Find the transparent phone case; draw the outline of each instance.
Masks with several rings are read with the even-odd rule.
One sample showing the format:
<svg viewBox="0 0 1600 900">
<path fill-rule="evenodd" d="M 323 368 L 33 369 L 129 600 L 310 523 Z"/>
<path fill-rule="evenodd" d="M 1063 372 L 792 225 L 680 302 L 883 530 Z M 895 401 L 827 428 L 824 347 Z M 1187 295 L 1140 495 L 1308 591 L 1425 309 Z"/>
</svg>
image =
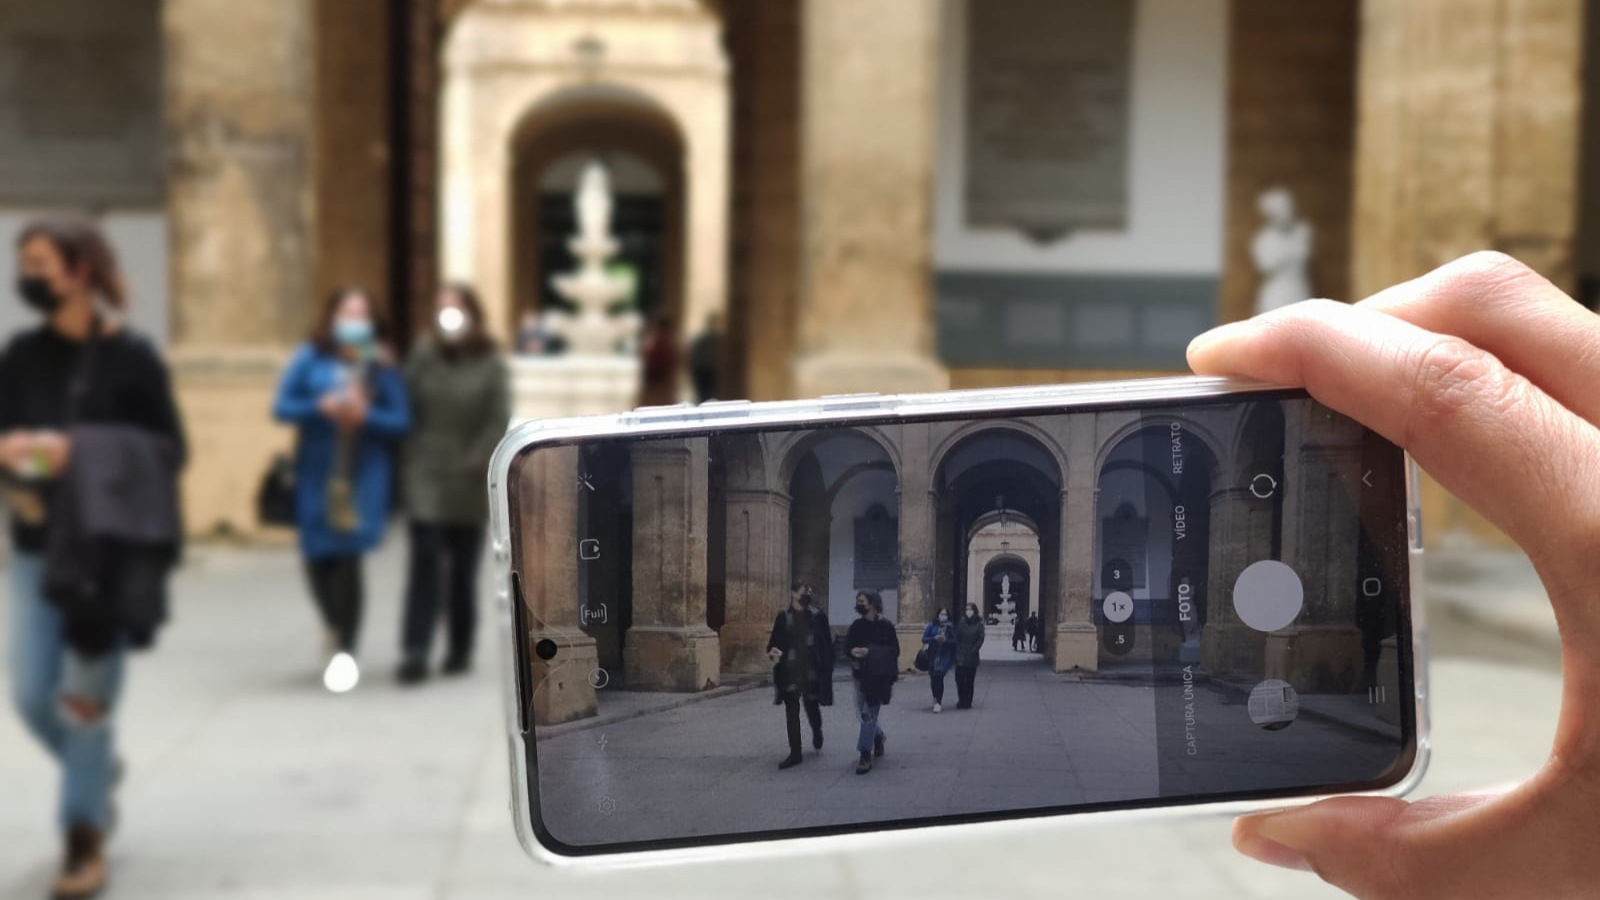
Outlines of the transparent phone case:
<svg viewBox="0 0 1600 900">
<path fill-rule="evenodd" d="M 608 868 L 711 860 L 746 859 L 863 848 L 863 839 L 887 845 L 913 843 L 956 828 L 969 837 L 1001 841 L 1023 829 L 1034 835 L 1044 828 L 1066 828 L 1201 816 L 1223 817 L 1308 804 L 1324 798 L 1322 794 L 1254 801 L 1196 802 L 1177 800 L 1171 805 L 1141 809 L 1067 813 L 990 822 L 934 825 L 926 827 L 668 849 L 573 856 L 558 853 L 538 842 L 531 818 L 529 788 L 535 774 L 528 770 L 523 744 L 534 736 L 521 730 L 512 582 L 511 514 L 508 478 L 513 460 L 524 451 L 548 443 L 574 440 L 710 432 L 734 426 L 801 427 L 897 417 L 1071 411 L 1155 401 L 1224 399 L 1240 393 L 1285 389 L 1278 385 L 1228 378 L 1183 376 L 1119 381 L 897 395 L 852 394 L 793 401 L 755 402 L 740 400 L 641 408 L 620 414 L 529 421 L 515 426 L 496 449 L 488 475 L 494 596 L 493 617 L 503 658 L 501 679 L 507 732 L 512 815 L 520 844 L 537 862 L 565 867 Z M 1426 772 L 1431 752 L 1420 502 L 1417 466 L 1407 453 L 1405 471 L 1416 748 L 1410 770 L 1391 787 L 1368 795 L 1403 797 L 1417 787 Z"/>
</svg>

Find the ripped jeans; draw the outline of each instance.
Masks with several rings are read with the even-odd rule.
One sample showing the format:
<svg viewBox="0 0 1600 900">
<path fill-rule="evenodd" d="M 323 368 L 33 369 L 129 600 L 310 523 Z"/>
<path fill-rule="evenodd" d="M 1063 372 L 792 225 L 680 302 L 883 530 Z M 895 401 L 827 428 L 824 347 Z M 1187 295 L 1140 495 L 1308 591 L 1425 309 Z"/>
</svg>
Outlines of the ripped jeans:
<svg viewBox="0 0 1600 900">
<path fill-rule="evenodd" d="M 124 674 L 126 651 L 120 647 L 98 658 L 85 658 L 66 647 L 61 613 L 43 594 L 44 563 L 40 556 L 14 551 L 11 562 L 10 585 L 10 674 L 14 702 L 29 731 L 62 767 L 63 778 L 58 817 L 63 831 L 75 824 L 90 824 L 104 831 L 108 825 L 108 801 L 113 779 L 113 717 Z M 87 700 L 98 706 L 101 713 L 89 721 L 62 702 L 68 696 Z"/>
</svg>

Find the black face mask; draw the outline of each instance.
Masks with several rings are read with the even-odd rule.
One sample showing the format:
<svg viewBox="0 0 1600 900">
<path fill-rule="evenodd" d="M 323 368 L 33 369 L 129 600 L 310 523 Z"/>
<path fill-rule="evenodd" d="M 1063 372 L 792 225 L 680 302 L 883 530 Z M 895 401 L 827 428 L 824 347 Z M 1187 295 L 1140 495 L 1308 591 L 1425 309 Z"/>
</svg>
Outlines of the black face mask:
<svg viewBox="0 0 1600 900">
<path fill-rule="evenodd" d="M 865 616 L 869 608 L 866 604 L 858 604 L 855 608 L 856 612 L 860 615 Z"/>
<path fill-rule="evenodd" d="M 17 292 L 26 305 L 38 312 L 47 315 L 53 314 L 60 307 L 61 299 L 46 279 L 36 276 L 22 276 L 17 280 L 16 287 Z"/>
</svg>

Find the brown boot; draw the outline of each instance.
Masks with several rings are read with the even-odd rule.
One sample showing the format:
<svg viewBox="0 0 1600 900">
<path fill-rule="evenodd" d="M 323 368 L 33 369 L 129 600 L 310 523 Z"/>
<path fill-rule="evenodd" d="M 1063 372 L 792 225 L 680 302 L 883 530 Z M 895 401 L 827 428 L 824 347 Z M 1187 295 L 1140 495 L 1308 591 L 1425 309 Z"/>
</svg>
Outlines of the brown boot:
<svg viewBox="0 0 1600 900">
<path fill-rule="evenodd" d="M 97 895 L 105 886 L 107 879 L 107 866 L 103 852 L 103 837 L 99 829 L 87 824 L 78 824 L 71 827 L 67 836 L 66 856 L 61 873 L 54 885 L 53 896 L 57 900 L 83 900 Z"/>
</svg>

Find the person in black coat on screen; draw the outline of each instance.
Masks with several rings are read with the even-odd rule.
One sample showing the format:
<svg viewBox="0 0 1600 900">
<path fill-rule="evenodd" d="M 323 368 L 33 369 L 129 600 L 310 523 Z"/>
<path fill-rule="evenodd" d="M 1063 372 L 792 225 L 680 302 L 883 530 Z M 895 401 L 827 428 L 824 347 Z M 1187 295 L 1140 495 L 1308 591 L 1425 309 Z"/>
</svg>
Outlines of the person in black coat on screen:
<svg viewBox="0 0 1600 900">
<path fill-rule="evenodd" d="M 857 749 L 860 755 L 856 773 L 865 774 L 871 770 L 874 756 L 881 757 L 885 753 L 886 735 L 878 723 L 880 708 L 890 702 L 893 684 L 898 678 L 899 640 L 893 623 L 882 615 L 884 603 L 878 591 L 864 590 L 857 593 L 855 607 L 859 617 L 847 631 L 846 644 L 852 660 L 856 706 L 860 721 Z"/>
<path fill-rule="evenodd" d="M 791 588 L 789 605 L 775 617 L 768 645 L 768 654 L 774 665 L 775 703 L 785 707 L 789 754 L 779 764 L 779 769 L 787 769 L 802 762 L 799 710 L 803 704 L 811 728 L 813 747 L 820 750 L 823 745 L 821 707 L 833 704 L 832 673 L 835 661 L 832 634 L 825 611 L 814 607 L 814 592 L 810 585 L 795 581 Z"/>
</svg>

